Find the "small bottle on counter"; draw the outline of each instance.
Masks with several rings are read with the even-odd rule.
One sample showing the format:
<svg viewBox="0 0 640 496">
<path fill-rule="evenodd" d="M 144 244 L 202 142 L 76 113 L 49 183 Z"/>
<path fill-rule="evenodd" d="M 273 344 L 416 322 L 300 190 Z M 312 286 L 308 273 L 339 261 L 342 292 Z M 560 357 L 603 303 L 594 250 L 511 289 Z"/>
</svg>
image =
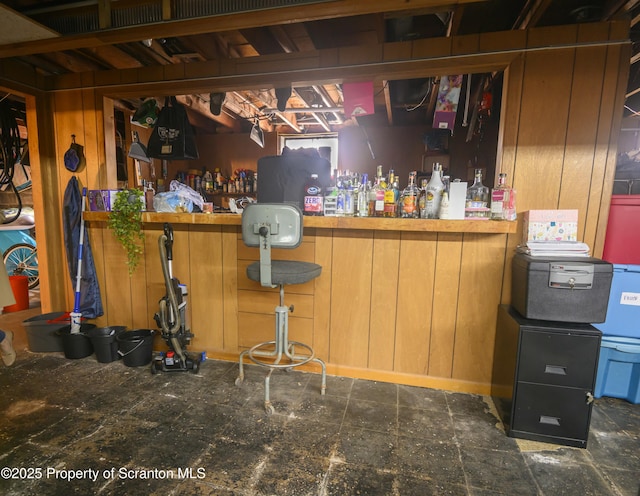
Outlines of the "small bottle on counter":
<svg viewBox="0 0 640 496">
<path fill-rule="evenodd" d="M 433 219 L 437 219 L 439 214 L 440 205 L 444 188 L 444 184 L 442 180 L 442 167 L 440 163 L 435 163 L 432 171 L 432 175 L 426 187 L 426 191 L 425 208 L 426 218 Z"/>
<path fill-rule="evenodd" d="M 417 172 L 412 170 L 409 175 L 408 186 L 403 191 L 399 199 L 398 208 L 400 216 L 404 218 L 419 218 L 418 198 L 419 192 L 415 183 Z"/>
<path fill-rule="evenodd" d="M 507 186 L 506 181 L 507 173 L 499 173 L 498 184 L 491 192 L 491 220 L 507 220 L 511 221 L 516 220 L 517 217 L 515 205 L 515 190 Z"/>
<path fill-rule="evenodd" d="M 482 183 L 482 169 L 475 169 L 475 177 L 474 182 L 471 187 L 467 189 L 467 194 L 465 210 L 465 218 L 482 219 L 488 219 L 490 215 L 489 198 L 489 188 Z"/>
<path fill-rule="evenodd" d="M 318 216 L 323 214 L 323 202 L 322 187 L 318 179 L 318 174 L 312 174 L 309 180 L 305 186 L 304 207 L 304 215 L 313 215 Z"/>
<path fill-rule="evenodd" d="M 369 217 L 369 195 L 371 187 L 369 182 L 367 173 L 363 173 L 360 186 L 357 193 L 357 215 L 360 217 Z"/>
</svg>

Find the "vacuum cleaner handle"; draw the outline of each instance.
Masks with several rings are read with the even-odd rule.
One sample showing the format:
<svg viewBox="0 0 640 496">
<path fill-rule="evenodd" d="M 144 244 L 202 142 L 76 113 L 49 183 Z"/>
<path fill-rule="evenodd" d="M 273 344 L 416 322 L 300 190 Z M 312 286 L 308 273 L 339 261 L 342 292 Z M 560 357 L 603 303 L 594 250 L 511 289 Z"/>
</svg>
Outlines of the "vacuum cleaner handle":
<svg viewBox="0 0 640 496">
<path fill-rule="evenodd" d="M 173 238 L 174 240 L 173 233 L 173 229 L 170 223 L 164 223 L 164 233 L 166 237 L 165 246 L 168 260 L 172 260 L 172 254 Z"/>
</svg>

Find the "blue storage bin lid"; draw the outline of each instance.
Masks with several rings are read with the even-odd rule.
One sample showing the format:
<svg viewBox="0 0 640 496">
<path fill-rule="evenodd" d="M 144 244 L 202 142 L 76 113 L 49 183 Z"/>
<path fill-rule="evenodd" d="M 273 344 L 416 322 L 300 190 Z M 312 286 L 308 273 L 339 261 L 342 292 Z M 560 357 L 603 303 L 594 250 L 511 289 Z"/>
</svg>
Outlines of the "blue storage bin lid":
<svg viewBox="0 0 640 496">
<path fill-rule="evenodd" d="M 612 336 L 636 338 L 640 337 L 640 265 L 624 264 L 613 264 L 613 274 L 605 322 L 591 324 L 600 331 L 606 336 Z"/>
<path fill-rule="evenodd" d="M 640 272 L 640 265 L 622 264 L 613 264 L 613 269 L 614 271 L 625 272 Z"/>
<path fill-rule="evenodd" d="M 635 338 L 603 336 L 601 342 L 601 347 L 611 348 L 622 352 L 636 354 L 640 354 L 640 339 Z"/>
</svg>

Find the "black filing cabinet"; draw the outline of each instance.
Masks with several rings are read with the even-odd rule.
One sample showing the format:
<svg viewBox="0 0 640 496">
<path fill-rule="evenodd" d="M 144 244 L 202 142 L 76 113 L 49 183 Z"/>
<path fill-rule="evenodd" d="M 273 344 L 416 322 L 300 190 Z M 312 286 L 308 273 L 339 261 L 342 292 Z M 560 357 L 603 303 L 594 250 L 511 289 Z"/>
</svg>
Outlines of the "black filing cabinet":
<svg viewBox="0 0 640 496">
<path fill-rule="evenodd" d="M 494 357 L 492 392 L 493 396 L 504 396 L 511 390 L 511 408 L 502 409 L 507 433 L 511 437 L 521 438 L 570 446 L 586 447 L 589 429 L 601 337 L 601 332 L 589 324 L 546 321 L 526 319 L 510 306 L 501 305 L 499 310 Z"/>
</svg>

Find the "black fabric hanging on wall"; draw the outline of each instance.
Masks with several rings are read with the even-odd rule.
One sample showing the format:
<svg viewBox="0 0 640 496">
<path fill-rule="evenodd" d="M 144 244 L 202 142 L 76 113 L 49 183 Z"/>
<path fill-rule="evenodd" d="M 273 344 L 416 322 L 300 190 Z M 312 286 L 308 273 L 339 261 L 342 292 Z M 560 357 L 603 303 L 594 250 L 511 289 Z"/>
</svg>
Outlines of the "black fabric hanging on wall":
<svg viewBox="0 0 640 496">
<path fill-rule="evenodd" d="M 82 211 L 82 197 L 76 176 L 72 176 L 65 190 L 63 204 L 63 221 L 65 248 L 72 287 L 76 288 L 76 279 L 78 264 L 78 249 L 80 234 Z M 80 311 L 83 317 L 91 319 L 104 315 L 95 264 L 85 226 L 83 242 L 82 262 L 83 266 L 81 275 L 80 292 L 81 296 L 80 305 Z"/>
<path fill-rule="evenodd" d="M 182 105 L 178 103 L 175 97 L 166 97 L 164 106 L 160 112 L 147 145 L 147 153 L 149 157 L 167 160 L 176 160 L 195 159 L 199 158 L 193 129 L 188 120 L 186 111 Z"/>
</svg>

